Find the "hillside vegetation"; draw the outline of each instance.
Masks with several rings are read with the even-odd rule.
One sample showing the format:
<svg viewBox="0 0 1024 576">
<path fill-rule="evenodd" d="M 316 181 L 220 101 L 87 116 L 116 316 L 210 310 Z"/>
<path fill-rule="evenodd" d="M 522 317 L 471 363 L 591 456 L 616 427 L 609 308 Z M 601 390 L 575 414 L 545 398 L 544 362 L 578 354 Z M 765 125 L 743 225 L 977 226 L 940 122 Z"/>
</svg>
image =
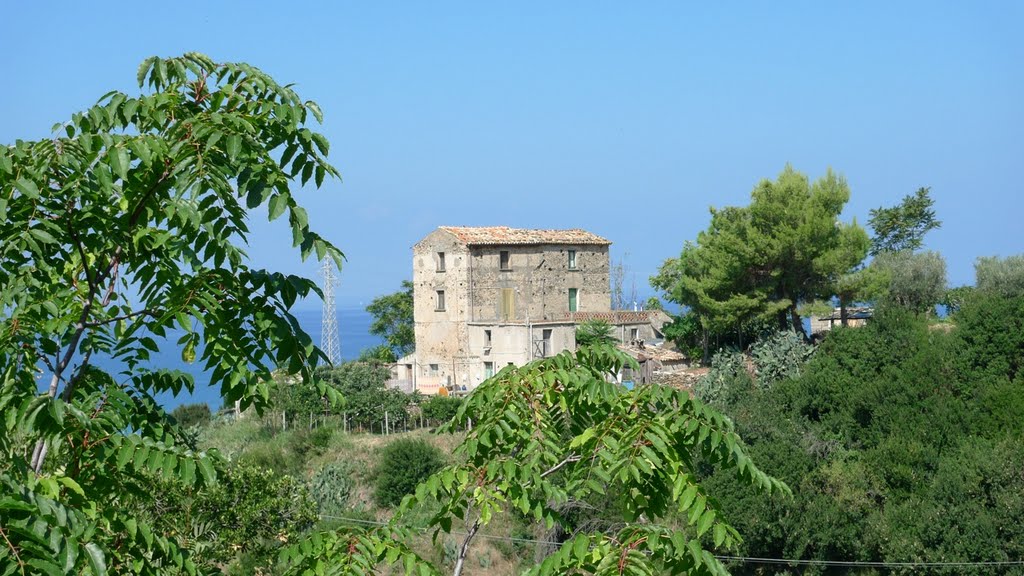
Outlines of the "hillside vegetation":
<svg viewBox="0 0 1024 576">
<path fill-rule="evenodd" d="M 724 353 L 712 372 L 718 384 L 703 390 L 735 423 L 756 461 L 794 488 L 792 500 L 753 499 L 734 488 L 731 478 L 709 473 L 705 482 L 720 498 L 724 509 L 740 511 L 729 518 L 746 537 L 742 553 L 753 557 L 886 562 L 1008 562 L 1024 557 L 1024 428 L 1024 297 L 988 293 L 974 293 L 948 323 L 937 323 L 894 306 L 881 310 L 866 328 L 838 328 L 825 339 L 798 375 L 765 385 L 757 373 L 734 369 Z M 734 573 L 753 572 L 757 565 L 735 565 Z M 1001 573 L 1021 573 L 1019 567 L 989 567 Z M 932 569 L 934 573 L 961 573 L 962 568 Z"/>
</svg>

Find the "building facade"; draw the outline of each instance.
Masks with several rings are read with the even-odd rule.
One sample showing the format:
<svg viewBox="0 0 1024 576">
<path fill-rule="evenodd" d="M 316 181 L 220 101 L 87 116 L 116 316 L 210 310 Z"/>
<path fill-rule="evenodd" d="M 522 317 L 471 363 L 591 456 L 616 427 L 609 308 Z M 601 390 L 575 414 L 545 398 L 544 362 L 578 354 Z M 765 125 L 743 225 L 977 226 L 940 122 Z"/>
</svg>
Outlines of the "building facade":
<svg viewBox="0 0 1024 576">
<path fill-rule="evenodd" d="M 396 365 L 403 378 L 413 381 L 413 388 L 430 395 L 443 388 L 455 391 L 468 391 L 509 363 L 519 365 L 575 347 L 575 324 L 590 319 L 601 318 L 616 326 L 616 337 L 623 341 L 655 338 L 645 312 L 611 311 L 609 240 L 582 230 L 534 230 L 503 227 L 439 227 L 413 247 L 414 310 L 416 351 Z"/>
</svg>

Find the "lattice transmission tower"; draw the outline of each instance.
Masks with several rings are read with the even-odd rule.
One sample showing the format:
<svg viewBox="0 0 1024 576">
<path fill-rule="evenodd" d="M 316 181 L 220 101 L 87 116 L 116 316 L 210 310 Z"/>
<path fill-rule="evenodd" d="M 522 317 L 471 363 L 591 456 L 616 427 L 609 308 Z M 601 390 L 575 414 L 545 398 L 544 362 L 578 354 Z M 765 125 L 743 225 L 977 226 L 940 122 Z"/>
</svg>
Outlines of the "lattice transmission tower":
<svg viewBox="0 0 1024 576">
<path fill-rule="evenodd" d="M 319 273 L 323 279 L 322 289 L 323 293 L 323 302 L 321 348 L 326 354 L 333 366 L 341 363 L 341 348 L 334 291 L 334 287 L 338 281 L 334 271 L 334 265 L 329 257 L 323 260 Z"/>
</svg>

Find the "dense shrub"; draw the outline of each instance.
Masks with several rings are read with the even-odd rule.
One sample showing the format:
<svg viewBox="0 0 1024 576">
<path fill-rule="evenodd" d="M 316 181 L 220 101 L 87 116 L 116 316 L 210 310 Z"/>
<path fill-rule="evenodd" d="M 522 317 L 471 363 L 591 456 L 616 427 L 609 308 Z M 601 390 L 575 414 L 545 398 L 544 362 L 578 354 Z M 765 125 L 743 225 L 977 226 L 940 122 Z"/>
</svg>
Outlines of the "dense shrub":
<svg viewBox="0 0 1024 576">
<path fill-rule="evenodd" d="M 814 351 L 814 347 L 806 342 L 803 337 L 791 331 L 781 331 L 759 340 L 752 348 L 752 355 L 756 371 L 756 385 L 761 388 L 769 388 L 776 383 L 784 379 L 799 376 L 804 365 L 810 358 Z"/>
<path fill-rule="evenodd" d="M 1010 298 L 1024 296 L 1024 255 L 1016 255 L 1002 259 L 995 257 L 983 257 L 978 259 L 975 265 L 976 283 L 978 290 L 991 293 Z"/>
<path fill-rule="evenodd" d="M 375 486 L 374 499 L 379 506 L 385 507 L 398 505 L 404 496 L 413 492 L 419 483 L 444 466 L 445 462 L 444 453 L 423 439 L 401 438 L 389 444 L 381 451 L 375 473 Z"/>
<path fill-rule="evenodd" d="M 601 344 L 613 344 L 617 341 L 614 335 L 614 328 L 611 324 L 603 320 L 596 319 L 583 322 L 577 326 L 575 336 L 577 346 L 585 346 Z"/>
<path fill-rule="evenodd" d="M 871 266 L 882 269 L 889 279 L 887 292 L 881 300 L 885 303 L 899 306 L 917 313 L 933 312 L 936 304 L 942 300 L 946 291 L 946 262 L 939 253 L 931 251 L 919 252 L 902 251 L 881 253 L 876 257 Z"/>
<path fill-rule="evenodd" d="M 430 397 L 421 403 L 420 407 L 423 413 L 423 417 L 429 421 L 444 423 L 450 421 L 455 415 L 462 403 L 461 399 L 456 397 L 435 395 Z"/>
<path fill-rule="evenodd" d="M 334 433 L 334 428 L 321 426 L 311 430 L 303 429 L 296 429 L 287 436 L 286 450 L 293 452 L 301 459 L 307 459 L 307 456 L 323 454 L 329 445 Z"/>
<path fill-rule="evenodd" d="M 315 507 L 304 486 L 290 476 L 275 476 L 271 471 L 244 464 L 231 467 L 215 487 L 199 499 L 197 513 L 216 526 L 226 552 L 235 550 L 266 558 L 266 565 L 272 566 L 276 556 L 272 551 L 290 536 L 296 535 L 309 528 L 316 520 Z"/>
<path fill-rule="evenodd" d="M 993 377 L 1010 381 L 1018 377 L 1024 367 L 1024 296 L 1008 298 L 995 293 L 980 290 L 966 299 L 955 317 L 957 328 L 955 332 L 957 368 L 963 377 L 968 378 L 974 373 L 983 373 Z"/>
<path fill-rule="evenodd" d="M 348 508 L 349 500 L 355 485 L 351 465 L 347 462 L 332 462 L 314 474 L 309 482 L 310 493 L 318 508 L 320 515 L 338 515 Z"/>
<path fill-rule="evenodd" d="M 318 375 L 335 385 L 343 395 L 347 397 L 352 394 L 368 390 L 383 389 L 386 381 L 390 378 L 390 370 L 386 367 L 376 363 L 354 362 L 347 362 L 338 366 L 323 369 L 318 371 Z"/>
<path fill-rule="evenodd" d="M 140 530 L 143 524 L 152 527 L 153 532 L 171 537 L 182 549 L 190 551 L 202 574 L 270 574 L 277 561 L 277 550 L 282 544 L 308 530 L 316 521 L 316 507 L 303 483 L 290 476 L 277 475 L 271 470 L 247 463 L 239 463 L 219 469 L 217 483 L 213 485 L 183 486 L 156 476 L 140 475 L 134 479 L 132 488 L 122 496 L 121 505 L 137 517 Z"/>
<path fill-rule="evenodd" d="M 713 356 L 710 371 L 694 385 L 694 392 L 696 396 L 705 402 L 715 404 L 727 403 L 727 397 L 736 393 L 741 388 L 749 388 L 751 383 L 746 367 L 745 356 L 738 350 L 721 350 Z"/>
<path fill-rule="evenodd" d="M 237 457 L 237 462 L 253 468 L 269 471 L 277 476 L 295 475 L 300 472 L 303 464 L 305 452 L 296 451 L 295 447 L 302 447 L 303 441 L 295 442 L 295 433 L 289 433 L 249 444 Z"/>
<path fill-rule="evenodd" d="M 206 403 L 179 404 L 171 413 L 172 419 L 182 428 L 199 427 L 207 425 L 211 420 L 211 411 Z"/>
<path fill-rule="evenodd" d="M 768 388 L 753 387 L 745 394 L 730 393 L 729 385 L 720 386 L 718 398 L 748 445 L 751 457 L 795 489 L 792 501 L 747 498 L 733 478 L 718 474 L 706 479 L 734 526 L 746 537 L 743 554 L 752 556 L 859 561 L 987 561 L 1018 558 L 1024 554 L 1024 535 L 1019 520 L 1024 511 L 1024 477 L 1019 472 L 1024 453 L 1024 383 L 1021 373 L 1024 351 L 1024 298 L 1007 298 L 991 292 L 969 294 L 954 317 L 953 330 L 936 330 L 922 317 L 899 305 L 879 310 L 872 323 L 862 328 L 838 328 L 828 335 L 798 375 L 780 380 Z M 735 357 L 723 356 L 708 383 L 735 383 L 739 368 Z"/>
</svg>

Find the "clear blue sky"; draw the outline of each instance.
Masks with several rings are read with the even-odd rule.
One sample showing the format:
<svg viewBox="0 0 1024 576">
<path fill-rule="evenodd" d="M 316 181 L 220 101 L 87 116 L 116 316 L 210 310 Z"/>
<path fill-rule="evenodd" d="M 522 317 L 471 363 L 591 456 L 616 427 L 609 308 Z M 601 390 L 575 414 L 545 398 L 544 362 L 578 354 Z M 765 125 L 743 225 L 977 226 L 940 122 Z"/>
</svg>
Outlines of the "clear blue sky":
<svg viewBox="0 0 1024 576">
<path fill-rule="evenodd" d="M 946 256 L 951 284 L 971 283 L 976 256 L 1024 253 L 1024 189 L 1020 173 L 1024 159 L 1024 2 L 677 3 L 377 2 L 316 4 L 293 2 L 13 3 L 5 7 L 0 46 L 5 89 L 0 90 L 0 142 L 45 137 L 53 123 L 64 120 L 112 88 L 133 92 L 136 67 L 146 56 L 201 51 L 218 60 L 246 61 L 264 69 L 323 107 L 332 160 L 345 179 L 300 195 L 315 227 L 347 253 L 338 303 L 357 307 L 411 276 L 411 245 L 438 225 L 507 225 L 520 227 L 585 228 L 613 240 L 613 258 L 625 257 L 642 294 L 650 293 L 646 278 L 709 223 L 707 207 L 744 203 L 757 180 L 776 176 L 787 162 L 814 178 L 831 166 L 847 177 L 853 193 L 843 218 L 866 222 L 869 208 L 894 204 L 921 186 L 931 186 L 942 228 L 928 236 L 927 245 Z M 300 262 L 283 227 L 264 224 L 260 214 L 249 251 L 257 265 L 312 275 L 316 264 Z"/>
</svg>

